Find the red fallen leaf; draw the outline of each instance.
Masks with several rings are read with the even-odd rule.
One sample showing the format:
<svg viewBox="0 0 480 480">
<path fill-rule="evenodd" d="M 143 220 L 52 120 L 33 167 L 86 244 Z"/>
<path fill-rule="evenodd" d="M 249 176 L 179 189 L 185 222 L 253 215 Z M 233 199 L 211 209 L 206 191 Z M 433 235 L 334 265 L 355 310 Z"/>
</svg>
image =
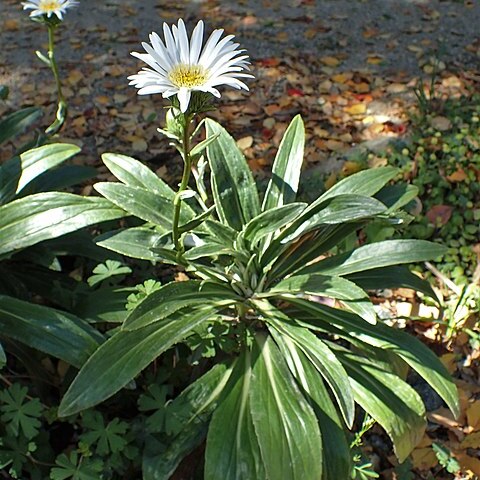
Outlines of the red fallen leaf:
<svg viewBox="0 0 480 480">
<path fill-rule="evenodd" d="M 389 121 L 388 121 L 384 123 L 385 131 L 401 135 L 405 133 L 407 129 L 407 128 L 406 124 L 400 123 L 396 123 Z"/>
<path fill-rule="evenodd" d="M 302 90 L 295 88 L 288 88 L 287 91 L 287 93 L 289 96 L 300 97 L 304 96 L 304 94 Z"/>
<path fill-rule="evenodd" d="M 353 96 L 357 101 L 364 102 L 371 102 L 373 99 L 372 95 L 367 93 L 357 93 L 359 94 L 354 94 Z"/>
<path fill-rule="evenodd" d="M 263 129 L 262 130 L 262 136 L 264 140 L 270 140 L 274 135 L 276 130 L 265 128 Z"/>
<path fill-rule="evenodd" d="M 261 59 L 257 62 L 262 66 L 267 67 L 275 67 L 279 65 L 280 64 L 280 60 L 276 58 L 263 58 L 265 59 Z"/>
<path fill-rule="evenodd" d="M 427 219 L 433 224 L 437 226 L 442 226 L 446 224 L 450 219 L 452 215 L 453 210 L 453 206 L 443 205 L 436 205 L 431 208 L 426 214 Z"/>
</svg>

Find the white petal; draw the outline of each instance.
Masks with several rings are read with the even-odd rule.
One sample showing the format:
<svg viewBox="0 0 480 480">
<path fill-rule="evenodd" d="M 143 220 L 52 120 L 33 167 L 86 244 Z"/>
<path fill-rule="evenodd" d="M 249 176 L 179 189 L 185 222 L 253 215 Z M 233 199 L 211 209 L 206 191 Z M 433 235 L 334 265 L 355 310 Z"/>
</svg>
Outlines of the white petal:
<svg viewBox="0 0 480 480">
<path fill-rule="evenodd" d="M 158 85 L 149 85 L 151 86 L 146 86 L 140 89 L 136 92 L 140 95 L 145 95 L 150 94 L 161 93 L 165 91 L 165 87 Z"/>
<path fill-rule="evenodd" d="M 176 46 L 175 41 L 173 37 L 169 27 L 168 24 L 164 23 L 163 25 L 164 37 L 166 45 L 167 50 L 175 63 L 179 63 L 180 59 L 178 54 L 178 50 Z"/>
<path fill-rule="evenodd" d="M 180 109 L 183 114 L 187 111 L 191 95 L 191 91 L 186 88 L 180 88 L 177 94 L 178 99 L 180 104 Z"/>
<path fill-rule="evenodd" d="M 203 49 L 203 51 L 200 57 L 199 62 L 199 63 L 203 65 L 203 62 L 206 57 L 215 46 L 218 42 L 220 38 L 224 31 L 223 29 L 218 29 L 213 31 L 206 43 Z"/>
<path fill-rule="evenodd" d="M 202 20 L 200 20 L 194 30 L 192 34 L 191 40 L 190 51 L 189 64 L 197 64 L 202 46 L 203 38 L 204 25 Z"/>
<path fill-rule="evenodd" d="M 179 19 L 178 24 L 178 30 L 174 33 L 177 33 L 177 38 L 180 51 L 180 60 L 182 63 L 189 64 L 189 52 L 190 48 L 189 46 L 189 42 L 185 25 L 182 19 Z"/>
<path fill-rule="evenodd" d="M 158 56 L 162 61 L 158 63 L 164 65 L 167 69 L 171 69 L 174 64 L 172 57 L 169 54 L 164 44 L 161 40 L 159 36 L 154 31 L 149 37 L 154 50 Z"/>
</svg>

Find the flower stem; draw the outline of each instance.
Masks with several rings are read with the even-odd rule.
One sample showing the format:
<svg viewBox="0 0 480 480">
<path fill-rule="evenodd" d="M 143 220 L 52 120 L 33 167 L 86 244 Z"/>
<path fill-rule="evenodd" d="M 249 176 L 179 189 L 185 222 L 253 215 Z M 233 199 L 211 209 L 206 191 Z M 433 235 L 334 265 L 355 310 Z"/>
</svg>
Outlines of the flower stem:
<svg viewBox="0 0 480 480">
<path fill-rule="evenodd" d="M 55 25 L 49 23 L 47 24 L 49 45 L 48 56 L 50 64 L 56 83 L 58 100 L 58 104 L 55 121 L 46 129 L 45 133 L 50 136 L 54 135 L 61 129 L 65 122 L 67 114 L 67 104 L 63 95 L 61 82 L 58 67 L 55 56 L 55 48 L 54 39 Z"/>
<path fill-rule="evenodd" d="M 173 242 L 179 258 L 182 255 L 184 251 L 183 245 L 180 244 L 179 225 L 181 206 L 182 200 L 181 193 L 187 189 L 190 176 L 192 163 L 190 155 L 190 124 L 192 119 L 192 115 L 185 115 L 185 119 L 182 143 L 182 153 L 184 164 L 184 168 L 181 183 L 178 191 L 174 199 L 174 212 L 172 230 Z"/>
</svg>

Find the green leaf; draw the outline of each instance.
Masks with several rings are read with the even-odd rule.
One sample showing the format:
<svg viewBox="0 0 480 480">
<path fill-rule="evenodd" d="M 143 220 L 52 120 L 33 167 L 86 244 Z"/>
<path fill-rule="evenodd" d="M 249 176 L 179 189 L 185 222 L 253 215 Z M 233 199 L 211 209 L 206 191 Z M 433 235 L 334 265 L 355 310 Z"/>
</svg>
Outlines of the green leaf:
<svg viewBox="0 0 480 480">
<path fill-rule="evenodd" d="M 284 278 L 289 274 L 295 272 L 311 262 L 317 260 L 320 256 L 324 254 L 341 243 L 343 239 L 352 234 L 362 226 L 362 222 L 354 222 L 345 224 L 321 226 L 316 232 L 300 238 L 295 242 L 283 245 L 275 241 L 271 242 L 265 253 L 261 258 L 261 263 L 263 267 L 263 271 L 268 275 L 268 284 Z"/>
<path fill-rule="evenodd" d="M 330 331 L 333 326 L 333 333 L 342 335 L 346 339 L 354 339 L 375 347 L 391 352 L 399 356 L 412 368 L 443 398 L 455 417 L 459 415 L 459 403 L 457 389 L 447 370 L 437 357 L 424 345 L 416 338 L 399 330 L 395 330 L 380 323 L 373 325 L 368 324 L 354 314 L 297 298 L 284 298 L 296 307 L 286 313 L 309 328 Z"/>
<path fill-rule="evenodd" d="M 52 239 L 94 224 L 123 217 L 126 214 L 104 199 L 93 197 L 84 197 L 66 193 L 40 193 L 16 200 L 0 208 L 0 255 L 24 248 L 46 240 Z"/>
<path fill-rule="evenodd" d="M 295 219 L 305 208 L 307 204 L 301 203 L 292 203 L 290 204 L 271 209 L 262 213 L 251 220 L 244 228 L 241 235 L 247 240 L 253 242 L 257 242 L 266 236 L 275 232 Z"/>
<path fill-rule="evenodd" d="M 222 244 L 227 247 L 233 247 L 235 239 L 237 238 L 238 232 L 232 228 L 215 220 L 208 219 L 204 222 L 206 226 L 213 236 L 213 240 Z"/>
<path fill-rule="evenodd" d="M 399 462 L 403 462 L 423 437 L 426 426 L 425 409 L 421 399 L 415 390 L 397 376 L 386 370 L 381 369 L 378 364 L 356 355 L 337 349 L 336 353 L 349 374 L 356 401 L 363 409 L 383 427 L 392 440 L 394 446 L 394 450 Z"/>
<path fill-rule="evenodd" d="M 57 457 L 56 462 L 57 467 L 52 468 L 50 475 L 50 480 L 65 480 L 69 479 L 74 480 L 99 480 L 104 467 L 102 461 L 98 459 L 92 459 L 81 456 L 79 457 L 77 451 L 73 451 L 67 456 L 66 454 L 62 454 Z"/>
<path fill-rule="evenodd" d="M 367 196 L 348 194 L 343 194 L 325 200 L 317 204 L 316 202 L 308 207 L 292 225 L 282 233 L 280 239 L 282 243 L 286 243 L 298 237 L 303 234 L 316 229 L 322 225 L 335 224 L 341 224 L 360 220 L 373 217 L 386 212 L 387 207 L 376 199 Z"/>
<path fill-rule="evenodd" d="M 106 425 L 101 413 L 97 411 L 86 411 L 82 417 L 82 425 L 83 433 L 79 436 L 80 440 L 86 443 L 90 447 L 95 447 L 95 452 L 102 456 L 114 454 L 123 451 L 129 442 L 125 439 L 125 435 L 129 427 L 128 423 L 121 421 L 116 417 Z"/>
<path fill-rule="evenodd" d="M 36 193 L 61 190 L 82 183 L 95 177 L 98 173 L 96 169 L 92 167 L 81 165 L 63 165 L 52 170 L 46 171 L 42 174 L 38 176 L 26 185 L 17 196 L 22 197 Z"/>
<path fill-rule="evenodd" d="M 197 157 L 198 157 L 203 153 L 206 148 L 218 138 L 219 134 L 215 135 L 214 135 L 207 137 L 207 138 L 196 145 L 194 147 L 191 151 L 190 154 L 192 158 Z"/>
<path fill-rule="evenodd" d="M 28 185 L 30 182 L 50 169 L 64 162 L 79 152 L 80 148 L 75 145 L 69 144 L 49 144 L 33 149 L 21 154 L 20 157 L 14 157 L 3 164 L 0 170 L 0 182 L 2 194 L 2 203 L 12 198 Z"/>
<path fill-rule="evenodd" d="M 112 153 L 106 153 L 102 155 L 102 160 L 110 171 L 123 183 L 131 187 L 141 188 L 157 194 L 173 202 L 176 193 L 160 178 L 146 166 L 139 161 L 128 156 Z M 188 205 L 183 208 L 189 209 Z"/>
<path fill-rule="evenodd" d="M 381 167 L 365 170 L 352 175 L 342 180 L 336 184 L 315 201 L 315 204 L 322 202 L 327 199 L 342 195 L 349 194 L 366 196 L 370 196 L 374 195 L 378 192 L 391 180 L 397 175 L 399 169 L 389 166 L 385 167 Z"/>
<path fill-rule="evenodd" d="M 5 352 L 3 347 L 0 343 L 0 370 L 5 365 L 7 361 Z"/>
<path fill-rule="evenodd" d="M 333 277 L 316 274 L 305 274 L 303 275 L 294 275 L 280 282 L 263 295 L 288 294 L 307 294 L 327 297 L 339 300 L 360 316 L 370 323 L 376 324 L 376 313 L 366 293 L 354 283 L 341 277 Z"/>
<path fill-rule="evenodd" d="M 138 306 L 127 318 L 122 328 L 125 330 L 135 330 L 167 318 L 174 313 L 183 308 L 201 305 L 229 305 L 240 299 L 228 286 L 206 281 L 189 280 L 184 282 L 172 282 L 163 286 L 151 294 L 142 302 Z"/>
<path fill-rule="evenodd" d="M 237 361 L 233 372 L 211 420 L 208 433 L 204 477 L 213 480 L 243 480 L 267 478 L 260 451 L 259 442 L 254 428 L 250 406 L 251 379 L 252 375 L 251 352 L 245 351 Z"/>
<path fill-rule="evenodd" d="M 377 290 L 391 288 L 407 288 L 424 293 L 437 301 L 437 296 L 429 283 L 411 272 L 408 267 L 398 266 L 391 266 L 365 271 L 361 271 L 347 276 L 347 278 L 365 290 Z"/>
<path fill-rule="evenodd" d="M 212 190 L 218 214 L 222 222 L 239 231 L 243 226 L 260 213 L 260 207 L 258 193 L 253 177 L 244 157 L 233 139 L 223 127 L 211 119 L 205 121 L 207 137 L 218 135 L 215 141 L 207 147 L 207 153 L 212 174 Z"/>
<path fill-rule="evenodd" d="M 0 98 L 1 100 L 5 100 L 8 98 L 9 92 L 9 87 L 5 85 L 0 85 Z"/>
<path fill-rule="evenodd" d="M 72 313 L 92 323 L 99 322 L 123 323 L 129 313 L 125 309 L 129 296 L 135 292 L 135 289 L 131 287 L 102 287 L 93 291 L 89 290 L 85 292 L 77 293 L 76 300 Z"/>
<path fill-rule="evenodd" d="M 14 436 L 18 436 L 22 433 L 27 439 L 31 439 L 37 435 L 41 426 L 40 418 L 43 411 L 43 407 L 37 397 L 28 401 L 28 389 L 15 382 L 7 389 L 0 391 L 0 400 L 2 404 L 0 408 L 1 413 L 0 418 L 6 427 L 7 431 Z"/>
<path fill-rule="evenodd" d="M 0 121 L 0 144 L 1 144 L 21 133 L 29 126 L 42 116 L 42 109 L 35 107 L 28 107 L 13 113 L 7 116 Z"/>
<path fill-rule="evenodd" d="M 389 240 L 365 245 L 349 252 L 333 256 L 304 268 L 298 272 L 299 274 L 316 273 L 331 275 L 346 275 L 369 270 L 401 264 L 426 261 L 434 259 L 440 256 L 446 252 L 446 247 L 437 243 L 430 242 L 422 240 Z"/>
<path fill-rule="evenodd" d="M 283 138 L 276 156 L 272 170 L 272 177 L 268 185 L 264 199 L 262 211 L 267 211 L 273 208 L 282 206 L 295 201 L 303 160 L 304 153 L 305 133 L 303 121 L 299 114 L 292 121 L 287 129 Z"/>
<path fill-rule="evenodd" d="M 221 255 L 225 255 L 236 256 L 239 252 L 232 249 L 227 248 L 223 248 L 223 245 L 216 243 L 207 243 L 207 244 L 192 248 L 187 251 L 183 256 L 186 260 L 190 261 L 194 261 L 203 258 L 207 257 L 211 257 L 216 258 Z"/>
<path fill-rule="evenodd" d="M 97 265 L 93 270 L 93 275 L 88 278 L 88 283 L 91 287 L 96 285 L 106 280 L 116 276 L 126 275 L 132 272 L 132 269 L 118 261 L 114 260 L 106 260 L 105 263 Z"/>
<path fill-rule="evenodd" d="M 265 478 L 277 479 L 306 480 L 317 480 L 322 477 L 322 445 L 320 432 L 316 416 L 312 408 L 306 400 L 289 371 L 284 359 L 272 339 L 258 334 L 255 340 L 254 346 L 249 399 L 251 414 L 266 473 Z"/>
<path fill-rule="evenodd" d="M 213 307 L 195 310 L 181 311 L 160 322 L 156 322 L 145 327 L 132 331 L 122 330 L 116 333 L 96 350 L 82 368 L 65 395 L 59 408 L 59 416 L 67 416 L 95 405 L 112 396 L 129 382 L 158 356 L 172 346 L 186 338 L 198 326 L 212 318 L 216 311 Z"/>
<path fill-rule="evenodd" d="M 112 231 L 96 237 L 95 242 L 100 246 L 129 257 L 145 260 L 157 261 L 162 258 L 152 250 L 159 242 L 163 235 L 151 229 L 143 227 L 137 227 Z"/>
<path fill-rule="evenodd" d="M 158 194 L 142 188 L 136 187 L 132 187 L 118 183 L 103 182 L 95 184 L 94 188 L 116 206 L 137 217 L 143 220 L 160 226 L 168 230 L 172 228 L 173 208 L 173 202 L 169 199 Z M 180 216 L 182 223 L 188 222 L 192 218 L 183 207 Z"/>
<path fill-rule="evenodd" d="M 432 443 L 432 448 L 435 453 L 440 465 L 445 468 L 448 473 L 457 474 L 461 472 L 461 466 L 457 460 L 453 457 L 452 452 L 445 447 L 440 445 L 436 443 Z"/>
<path fill-rule="evenodd" d="M 419 189 L 416 186 L 407 184 L 397 184 L 393 185 L 388 185 L 380 190 L 374 197 L 386 205 L 391 212 L 395 211 L 410 203 L 418 194 Z"/>
<path fill-rule="evenodd" d="M 104 337 L 88 324 L 82 320 L 70 314 L 51 308 L 30 303 L 10 297 L 0 295 L 0 330 L 1 334 L 14 339 L 31 347 L 63 360 L 72 365 L 79 367 L 84 363 L 102 341 Z"/>
<path fill-rule="evenodd" d="M 266 320 L 277 332 L 283 336 L 288 336 L 303 353 L 319 372 L 329 385 L 333 392 L 348 427 L 352 426 L 354 419 L 354 400 L 347 373 L 328 346 L 307 329 L 303 327 L 299 327 L 291 323 L 288 318 L 277 318 L 281 315 L 285 317 L 283 314 L 277 315 L 271 310 Z M 272 333 L 272 328 L 268 328 Z"/>
<path fill-rule="evenodd" d="M 166 450 L 156 455 L 145 455 L 143 461 L 143 470 L 144 480 L 166 479 L 171 477 L 184 457 L 196 448 L 203 440 L 206 435 L 208 422 L 212 413 L 217 405 L 218 399 L 232 373 L 232 369 L 228 368 L 223 364 L 217 364 L 205 374 L 191 384 L 175 399 L 168 406 L 167 412 L 175 423 L 181 428 L 169 444 Z"/>
<path fill-rule="evenodd" d="M 352 467 L 350 448 L 345 435 L 344 424 L 340 418 L 321 377 L 319 372 L 313 364 L 288 336 L 275 334 L 274 338 L 285 358 L 291 372 L 314 409 L 319 422 L 322 437 L 323 455 L 323 480 L 335 480 L 349 478 Z"/>
</svg>

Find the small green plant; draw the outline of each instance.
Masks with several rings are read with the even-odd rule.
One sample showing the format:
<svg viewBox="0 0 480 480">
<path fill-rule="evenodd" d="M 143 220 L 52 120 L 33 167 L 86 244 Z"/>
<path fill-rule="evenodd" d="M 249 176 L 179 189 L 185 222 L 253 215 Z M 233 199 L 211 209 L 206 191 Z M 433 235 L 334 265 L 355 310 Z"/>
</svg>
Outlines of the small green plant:
<svg viewBox="0 0 480 480">
<path fill-rule="evenodd" d="M 172 141 L 184 159 L 184 173 L 177 193 L 139 161 L 122 155 L 105 154 L 102 161 L 121 182 L 96 184 L 94 188 L 116 207 L 139 220 L 136 226 L 108 232 L 96 239 L 98 244 L 125 256 L 175 265 L 189 274 L 185 281 L 166 283 L 139 302 L 124 321 L 84 364 L 62 400 L 58 414 L 66 417 L 101 403 L 132 383 L 141 371 L 161 356 L 191 349 L 192 382 L 162 407 L 170 390 L 157 386 L 141 397 L 140 409 L 156 408 L 148 423 L 151 439 L 142 459 L 144 479 L 171 478 L 185 457 L 205 447 L 204 479 L 269 478 L 338 479 L 375 477 L 375 473 L 365 464 L 353 468 L 346 432 L 353 426 L 356 404 L 385 429 L 391 438 L 399 461 L 403 461 L 422 437 L 425 429 L 425 409 L 418 394 L 403 380 L 405 363 L 418 372 L 441 396 L 456 416 L 459 410 L 456 389 L 443 365 L 421 342 L 403 332 L 389 328 L 379 320 L 366 292 L 371 289 L 400 286 L 418 289 L 434 297 L 430 286 L 401 265 L 435 258 L 446 251 L 440 244 L 418 240 L 389 240 L 360 246 L 356 233 L 376 218 L 394 225 L 404 222 L 400 209 L 412 199 L 412 188 L 398 188 L 389 183 L 399 172 L 390 166 L 361 172 L 343 180 L 309 204 L 296 201 L 304 148 L 304 125 L 298 116 L 291 122 L 280 145 L 266 191 L 259 193 L 246 161 L 230 134 L 218 123 L 207 118 L 195 124 L 198 114 L 212 108 L 210 94 L 184 88 L 172 100 L 164 132 Z M 164 71 L 183 72 L 175 81 L 203 82 L 200 68 L 166 65 L 154 75 L 165 78 Z M 153 34 L 152 41 L 160 56 L 139 56 L 151 66 L 162 60 L 165 47 Z M 158 87 L 149 86 L 151 71 L 131 78 L 148 93 Z M 183 22 L 172 30 L 182 38 L 176 49 L 188 46 Z M 198 162 L 208 163 L 210 183 L 199 173 Z M 196 191 L 190 184 L 192 166 L 195 172 Z M 200 23 L 195 30 L 193 44 L 197 46 Z M 204 126 L 205 140 L 195 140 Z M 171 414 L 178 419 L 171 428 Z M 166 428 L 170 435 L 156 433 Z"/>
</svg>

